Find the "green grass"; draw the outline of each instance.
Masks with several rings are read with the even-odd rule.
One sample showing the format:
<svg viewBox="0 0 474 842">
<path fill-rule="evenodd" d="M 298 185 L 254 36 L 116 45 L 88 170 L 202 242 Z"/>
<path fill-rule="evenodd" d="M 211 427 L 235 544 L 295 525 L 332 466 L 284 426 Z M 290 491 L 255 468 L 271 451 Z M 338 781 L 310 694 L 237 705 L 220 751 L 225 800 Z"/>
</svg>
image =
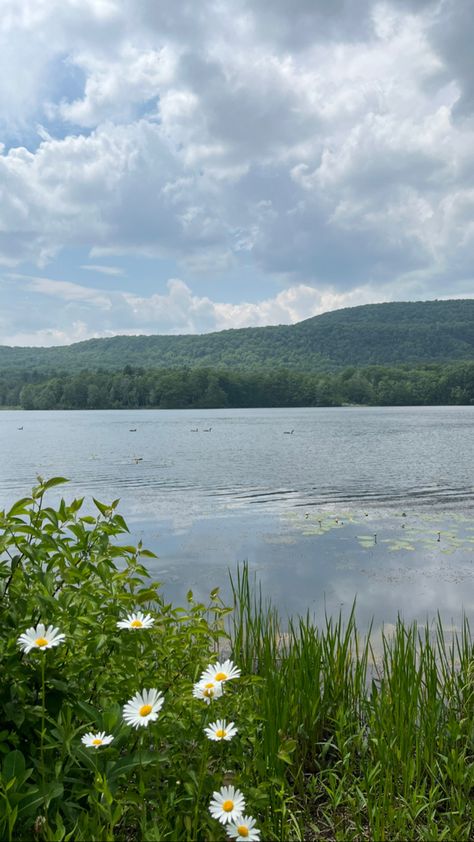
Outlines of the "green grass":
<svg viewBox="0 0 474 842">
<path fill-rule="evenodd" d="M 440 621 L 433 630 L 399 622 L 390 636 L 382 635 L 382 654 L 374 654 L 370 633 L 360 641 L 353 612 L 345 626 L 340 619 L 327 618 L 317 627 L 306 616 L 283 626 L 275 610 L 263 601 L 261 590 L 250 586 L 247 569 L 242 570 L 233 582 L 235 609 L 231 619 L 234 654 L 244 668 L 263 678 L 257 707 L 265 724 L 258 761 L 272 776 L 285 778 L 289 794 L 288 807 L 302 836 L 343 840 L 374 839 L 467 840 L 473 838 L 474 755 L 474 653 L 468 621 L 447 644 Z"/>
<path fill-rule="evenodd" d="M 225 840 L 225 828 L 209 815 L 212 792 L 231 782 L 242 791 L 264 840 L 469 840 L 473 838 L 474 752 L 474 651 L 468 622 L 447 640 L 440 621 L 432 629 L 399 623 L 379 641 L 371 634 L 358 635 L 355 609 L 347 620 L 328 616 L 316 624 L 309 615 L 283 621 L 243 565 L 232 578 L 233 606 L 223 606 L 217 588 L 203 605 L 190 593 L 183 609 L 167 604 L 145 568 L 147 551 L 118 541 L 128 528 L 115 508 L 96 501 L 98 516 L 82 515 L 82 500 L 62 501 L 57 510 L 46 505 L 47 490 L 60 479 L 38 483 L 31 494 L 0 515 L 0 760 L 0 838 L 10 840 Z M 191 695 L 202 670 L 220 655 L 231 658 L 243 670 L 240 679 L 226 682 L 224 695 L 207 706 Z M 149 687 L 157 687 L 166 698 L 157 721 L 137 732 L 123 722 L 122 707 L 138 690 Z M 40 621 L 54 624 L 67 636 L 63 644 L 46 651 L 20 652 L 17 636 Z M 213 743 L 205 737 L 203 728 L 218 717 L 235 721 L 239 733 L 228 743 Z M 151 613 L 154 627 L 136 632 L 117 629 L 117 621 L 136 609 Z M 84 732 L 101 730 L 115 737 L 112 743 L 97 750 L 82 745 Z"/>
</svg>

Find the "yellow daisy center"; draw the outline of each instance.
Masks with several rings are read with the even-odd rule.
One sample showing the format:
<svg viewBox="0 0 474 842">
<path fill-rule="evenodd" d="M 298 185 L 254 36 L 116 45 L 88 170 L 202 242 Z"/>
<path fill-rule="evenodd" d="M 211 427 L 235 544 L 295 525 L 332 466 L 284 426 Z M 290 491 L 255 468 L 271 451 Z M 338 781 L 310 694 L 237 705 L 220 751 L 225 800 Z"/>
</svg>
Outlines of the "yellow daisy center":
<svg viewBox="0 0 474 842">
<path fill-rule="evenodd" d="M 152 705 L 146 704 L 140 707 L 138 712 L 141 717 L 143 717 L 147 716 L 151 713 L 152 709 Z"/>
<path fill-rule="evenodd" d="M 203 694 L 204 696 L 212 698 L 214 694 L 214 691 L 211 686 L 210 688 L 206 689 L 204 689 Z"/>
<path fill-rule="evenodd" d="M 132 628 L 141 628 L 143 625 L 142 621 L 138 619 L 134 619 L 130 624 Z"/>
<path fill-rule="evenodd" d="M 241 825 L 237 827 L 237 831 L 239 836 L 246 837 L 249 835 L 249 830 L 247 826 Z"/>
<path fill-rule="evenodd" d="M 215 680 L 218 681 L 226 680 L 228 676 L 227 675 L 227 674 L 223 672 L 216 673 Z"/>
<path fill-rule="evenodd" d="M 208 682 L 210 683 L 205 684 L 205 687 L 208 688 L 213 688 L 214 684 L 213 682 Z"/>
<path fill-rule="evenodd" d="M 224 738 L 226 735 L 226 731 L 223 729 L 218 729 L 217 731 L 216 729 L 215 735 L 219 738 Z"/>
<path fill-rule="evenodd" d="M 231 812 L 234 808 L 234 803 L 231 799 L 224 801 L 222 805 L 222 809 L 226 812 Z"/>
<path fill-rule="evenodd" d="M 100 738 L 96 738 L 92 740 L 92 744 L 95 745 L 101 745 L 103 741 Z"/>
<path fill-rule="evenodd" d="M 44 647 L 48 645 L 48 640 L 43 637 L 40 637 L 35 640 L 35 642 L 36 646 L 40 647 Z"/>
</svg>

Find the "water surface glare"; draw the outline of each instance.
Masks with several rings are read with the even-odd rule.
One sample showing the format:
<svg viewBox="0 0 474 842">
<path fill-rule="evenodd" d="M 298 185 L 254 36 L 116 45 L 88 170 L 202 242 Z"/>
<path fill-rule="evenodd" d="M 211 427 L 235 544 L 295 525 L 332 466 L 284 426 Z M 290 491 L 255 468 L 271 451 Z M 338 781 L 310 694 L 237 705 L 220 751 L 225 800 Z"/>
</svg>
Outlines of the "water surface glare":
<svg viewBox="0 0 474 842">
<path fill-rule="evenodd" d="M 463 608 L 469 615 L 474 605 L 473 549 L 474 457 L 474 407 L 374 408 L 150 411 L 4 412 L 0 414 L 0 507 L 6 507 L 29 491 L 37 475 L 69 477 L 71 483 L 50 493 L 50 502 L 86 495 L 88 510 L 93 496 L 106 503 L 120 497 L 120 509 L 131 529 L 133 541 L 140 538 L 161 557 L 150 565 L 171 597 L 181 600 L 190 586 L 200 598 L 218 584 L 227 592 L 227 571 L 246 559 L 261 581 L 265 591 L 286 611 L 334 612 L 348 607 L 357 596 L 357 613 L 364 623 L 374 615 L 378 621 L 394 622 L 399 611 L 406 619 L 433 617 L 438 609 L 445 620 L 458 623 Z"/>
</svg>

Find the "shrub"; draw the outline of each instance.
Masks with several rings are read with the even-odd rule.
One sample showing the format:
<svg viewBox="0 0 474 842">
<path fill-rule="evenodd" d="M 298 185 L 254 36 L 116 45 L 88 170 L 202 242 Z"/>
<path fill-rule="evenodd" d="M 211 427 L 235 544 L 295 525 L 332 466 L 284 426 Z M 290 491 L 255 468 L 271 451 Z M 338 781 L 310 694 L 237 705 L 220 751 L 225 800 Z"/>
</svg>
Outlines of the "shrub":
<svg viewBox="0 0 474 842">
<path fill-rule="evenodd" d="M 246 757 L 250 755 L 252 741 L 244 736 L 252 727 L 252 677 L 226 683 L 225 694 L 208 704 L 193 697 L 193 687 L 205 667 L 216 658 L 220 646 L 230 646 L 223 627 L 226 611 L 215 589 L 207 605 L 196 602 L 189 591 L 186 609 L 165 604 L 157 582 L 152 581 L 143 563 L 154 553 L 120 542 L 129 529 L 117 509 L 118 500 L 107 506 L 96 500 L 97 517 L 83 513 L 83 498 L 54 507 L 46 506 L 45 493 L 66 479 L 38 480 L 38 485 L 6 513 L 0 512 L 0 651 L 2 678 L 0 696 L 1 737 L 0 837 L 10 839 L 164 839 L 226 838 L 225 830 L 209 814 L 211 793 L 227 783 L 244 786 Z M 164 698 L 158 718 L 135 730 L 123 721 L 123 706 L 140 691 L 155 687 Z M 216 718 L 235 721 L 239 737 L 214 743 L 203 732 Z M 21 634 L 41 622 L 58 630 L 65 638 L 49 649 L 40 638 L 51 638 L 52 630 L 32 631 L 32 648 L 27 654 L 17 643 Z M 81 740 L 89 732 L 91 746 Z M 138 610 L 140 618 L 129 626 Z"/>
</svg>

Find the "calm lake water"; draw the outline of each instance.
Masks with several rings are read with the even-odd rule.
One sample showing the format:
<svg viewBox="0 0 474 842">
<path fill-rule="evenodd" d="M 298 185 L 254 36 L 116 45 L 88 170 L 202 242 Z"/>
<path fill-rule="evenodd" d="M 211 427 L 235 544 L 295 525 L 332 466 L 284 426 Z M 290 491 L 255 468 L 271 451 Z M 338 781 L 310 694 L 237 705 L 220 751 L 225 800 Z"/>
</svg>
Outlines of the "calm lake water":
<svg viewBox="0 0 474 842">
<path fill-rule="evenodd" d="M 215 585 L 228 593 L 228 573 L 246 559 L 265 591 L 286 613 L 311 611 L 315 616 L 348 610 L 356 597 L 358 622 L 394 623 L 399 612 L 406 620 L 433 618 L 438 610 L 446 623 L 458 624 L 463 610 L 470 615 L 474 606 L 474 407 L 370 408 L 168 411 L 0 412 L 0 508 L 28 493 L 38 474 L 46 478 L 57 474 L 70 478 L 70 484 L 50 493 L 50 502 L 86 495 L 88 508 L 92 510 L 91 496 L 107 503 L 118 497 L 134 541 L 140 539 L 160 557 L 149 565 L 171 599 L 182 600 L 189 587 L 202 599 Z"/>
</svg>

